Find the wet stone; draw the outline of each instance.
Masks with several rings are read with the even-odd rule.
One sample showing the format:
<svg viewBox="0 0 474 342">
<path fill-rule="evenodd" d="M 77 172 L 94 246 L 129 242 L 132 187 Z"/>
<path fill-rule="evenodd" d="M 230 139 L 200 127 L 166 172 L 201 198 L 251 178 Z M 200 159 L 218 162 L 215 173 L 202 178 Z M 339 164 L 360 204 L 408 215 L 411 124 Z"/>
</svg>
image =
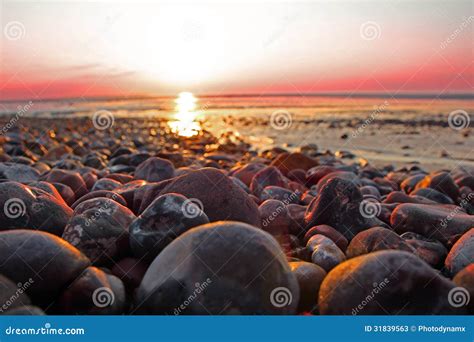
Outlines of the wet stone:
<svg viewBox="0 0 474 342">
<path fill-rule="evenodd" d="M 200 207 L 198 202 L 194 202 L 179 194 L 167 194 L 158 197 L 146 208 L 144 212 L 133 221 L 130 226 L 130 243 L 132 251 L 135 257 L 146 260 L 150 262 L 168 245 L 179 236 L 192 228 L 209 222 L 209 219 Z"/>
<path fill-rule="evenodd" d="M 136 305 L 139 313 L 158 314 L 290 314 L 296 313 L 299 300 L 299 288 L 296 277 L 291 271 L 284 255 L 275 239 L 260 229 L 238 222 L 216 222 L 192 229 L 175 240 L 162 251 L 150 266 L 137 292 Z M 196 299 L 190 301 L 186 300 L 192 293 Z"/>
<path fill-rule="evenodd" d="M 350 259 L 333 269 L 324 279 L 319 292 L 319 302 L 320 314 L 325 315 L 407 315 L 416 314 L 420 315 L 437 314 L 464 314 L 466 309 L 453 307 L 448 300 L 448 294 L 456 286 L 450 279 L 445 278 L 423 261 L 412 253 L 391 250 L 371 253 Z"/>
</svg>

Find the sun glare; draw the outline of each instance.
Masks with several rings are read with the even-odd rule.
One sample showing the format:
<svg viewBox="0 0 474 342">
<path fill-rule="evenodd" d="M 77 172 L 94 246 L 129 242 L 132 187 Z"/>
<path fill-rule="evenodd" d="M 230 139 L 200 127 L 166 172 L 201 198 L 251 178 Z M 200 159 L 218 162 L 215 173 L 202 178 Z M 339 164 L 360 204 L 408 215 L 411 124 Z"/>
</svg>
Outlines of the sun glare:
<svg viewBox="0 0 474 342">
<path fill-rule="evenodd" d="M 176 112 L 174 116 L 175 121 L 170 121 L 168 124 L 172 131 L 176 133 L 181 136 L 187 137 L 191 137 L 198 134 L 201 129 L 199 122 L 195 121 L 197 117 L 200 113 L 196 109 L 197 98 L 193 94 L 189 92 L 181 92 L 175 100 L 176 106 Z"/>
</svg>

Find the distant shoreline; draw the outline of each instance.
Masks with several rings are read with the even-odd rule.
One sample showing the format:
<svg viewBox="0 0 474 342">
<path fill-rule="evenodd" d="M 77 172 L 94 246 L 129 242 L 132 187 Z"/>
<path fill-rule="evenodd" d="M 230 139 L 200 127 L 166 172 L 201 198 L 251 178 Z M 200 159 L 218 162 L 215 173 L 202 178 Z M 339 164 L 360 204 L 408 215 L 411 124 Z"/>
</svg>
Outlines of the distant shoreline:
<svg viewBox="0 0 474 342">
<path fill-rule="evenodd" d="M 321 92 L 319 93 L 270 93 L 266 94 L 250 93 L 245 93 L 239 94 L 235 93 L 223 94 L 194 94 L 199 98 L 245 98 L 260 97 L 264 98 L 273 97 L 323 97 L 346 98 L 385 98 L 408 99 L 433 99 L 474 100 L 474 93 L 465 93 L 467 92 L 443 94 L 431 93 L 407 93 L 393 94 L 369 92 L 358 93 L 342 92 Z M 171 99 L 176 97 L 176 95 L 158 95 L 154 96 L 148 95 L 114 96 L 77 97 L 33 99 L 29 98 L 19 99 L 0 99 L 0 103 L 13 103 L 33 100 L 36 102 L 76 101 L 81 100 L 91 102 L 121 100 L 125 101 L 130 100 Z"/>
</svg>

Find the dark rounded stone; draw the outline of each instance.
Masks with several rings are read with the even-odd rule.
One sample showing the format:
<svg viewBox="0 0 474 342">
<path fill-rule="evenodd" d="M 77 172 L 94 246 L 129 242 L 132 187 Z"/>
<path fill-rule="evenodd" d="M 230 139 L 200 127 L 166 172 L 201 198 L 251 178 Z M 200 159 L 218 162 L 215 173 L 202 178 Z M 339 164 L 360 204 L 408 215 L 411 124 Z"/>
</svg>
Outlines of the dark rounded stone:
<svg viewBox="0 0 474 342">
<path fill-rule="evenodd" d="M 438 268 L 444 265 L 444 261 L 447 255 L 448 251 L 444 245 L 439 241 L 422 236 L 422 235 L 411 232 L 407 232 L 399 236 L 405 240 L 407 244 L 414 248 L 414 253 L 420 257 L 423 260 L 432 266 Z"/>
<path fill-rule="evenodd" d="M 257 163 L 249 163 L 238 169 L 234 172 L 233 171 L 232 176 L 237 178 L 241 180 L 244 184 L 250 187 L 253 177 L 260 171 L 266 167 L 265 164 Z"/>
<path fill-rule="evenodd" d="M 430 188 L 419 188 L 410 193 L 410 196 L 419 196 L 424 197 L 440 204 L 452 204 L 454 203 L 451 198 L 444 194 L 434 189 Z"/>
<path fill-rule="evenodd" d="M 65 286 L 79 275 L 90 263 L 89 259 L 78 250 L 67 242 L 56 236 L 45 232 L 16 229 L 18 230 L 0 232 L 0 273 L 6 276 L 15 282 L 19 282 L 24 283 L 31 278 L 31 284 L 26 291 L 32 298 L 35 304 L 42 303 L 49 305 L 48 301 L 52 298 Z"/>
<path fill-rule="evenodd" d="M 137 258 L 144 259 L 151 262 L 164 248 L 180 235 L 192 228 L 209 222 L 209 219 L 199 206 L 199 202 L 190 200 L 182 195 L 173 193 L 160 196 L 153 201 L 145 210 L 145 211 L 132 222 L 129 228 L 130 232 L 130 244 L 132 252 Z"/>
<path fill-rule="evenodd" d="M 88 267 L 61 293 L 56 302 L 53 310 L 59 314 L 78 315 L 110 315 L 122 313 L 124 308 L 122 303 L 118 300 L 106 274 L 101 270 L 95 267 Z"/>
<path fill-rule="evenodd" d="M 345 251 L 348 245 L 348 240 L 339 232 L 330 226 L 326 225 L 320 225 L 312 227 L 308 230 L 304 236 L 304 240 L 305 244 L 307 243 L 312 236 L 319 234 L 323 235 L 331 239 L 341 250 L 341 251 Z"/>
<path fill-rule="evenodd" d="M 406 241 L 393 231 L 382 227 L 373 227 L 357 234 L 350 242 L 346 252 L 347 257 L 350 258 L 377 251 L 386 250 L 397 250 L 410 252 L 414 252 L 414 250 Z"/>
<path fill-rule="evenodd" d="M 277 167 L 281 171 L 283 175 L 287 176 L 289 172 L 296 169 L 302 169 L 305 171 L 317 165 L 317 161 L 301 153 L 296 152 L 294 153 L 281 153 L 272 161 L 271 165 Z"/>
<path fill-rule="evenodd" d="M 425 178 L 425 174 L 424 173 L 420 173 L 412 176 L 408 177 L 401 182 L 400 185 L 400 189 L 404 191 L 405 193 L 410 194 L 414 189 L 415 191 L 416 186 L 419 182 Z"/>
<path fill-rule="evenodd" d="M 73 190 L 68 186 L 64 184 L 60 183 L 51 183 L 56 189 L 60 194 L 64 201 L 69 205 L 70 205 L 75 202 L 76 196 Z"/>
<path fill-rule="evenodd" d="M 83 196 L 76 201 L 71 205 L 71 208 L 74 209 L 80 204 L 88 200 L 95 198 L 107 198 L 111 199 L 120 204 L 127 207 L 127 203 L 123 197 L 119 194 L 115 192 L 106 190 L 99 190 L 97 191 L 93 191 Z"/>
<path fill-rule="evenodd" d="M 301 193 L 298 191 L 292 191 L 281 187 L 275 186 L 267 186 L 262 190 L 260 197 L 262 201 L 271 199 L 278 200 L 284 202 L 286 205 L 291 204 L 298 204 Z"/>
<path fill-rule="evenodd" d="M 336 171 L 326 175 L 319 180 L 316 186 L 319 192 L 330 180 L 337 178 L 343 180 L 345 180 L 351 182 L 354 186 L 359 187 L 363 184 L 362 183 L 358 176 L 353 172 L 347 171 Z"/>
<path fill-rule="evenodd" d="M 34 168 L 30 166 L 21 164 L 17 164 L 8 162 L 3 162 L 5 163 L 0 163 L 0 179 L 4 179 L 24 183 L 36 181 L 40 178 L 40 172 Z"/>
<path fill-rule="evenodd" d="M 46 192 L 38 188 L 31 188 L 19 183 L 13 182 L 0 183 L 0 231 L 3 230 L 21 228 L 46 231 L 57 235 L 61 235 L 69 219 L 72 215 L 72 211 L 65 203 Z"/>
<path fill-rule="evenodd" d="M 335 177 L 328 180 L 326 184 L 322 187 L 320 193 L 311 203 L 308 207 L 305 217 L 305 223 L 308 228 L 318 225 L 326 224 L 334 228 L 342 234 L 349 240 L 357 233 L 368 228 L 376 226 L 385 226 L 385 224 L 374 216 L 365 214 L 361 215 L 364 213 L 361 193 L 352 181 Z"/>
<path fill-rule="evenodd" d="M 417 184 L 416 189 L 427 188 L 431 188 L 436 190 L 450 197 L 453 202 L 456 202 L 459 196 L 459 189 L 457 185 L 452 178 L 448 172 L 439 172 L 437 173 L 428 175 Z"/>
<path fill-rule="evenodd" d="M 166 159 L 156 157 L 152 157 L 138 165 L 134 173 L 135 179 L 141 180 L 145 180 L 149 182 L 158 182 L 174 177 L 174 167 L 173 163 Z"/>
<path fill-rule="evenodd" d="M 157 314 L 295 314 L 299 299 L 299 289 L 296 277 L 291 271 L 284 255 L 275 239 L 269 234 L 259 229 L 243 223 L 226 221 L 211 223 L 192 229 L 175 240 L 162 251 L 150 266 L 137 292 L 136 307 L 140 313 Z M 189 301 L 190 296 L 195 299 Z"/>
<path fill-rule="evenodd" d="M 319 165 L 321 166 L 317 166 L 310 169 L 306 172 L 306 184 L 307 186 L 316 185 L 319 181 L 321 179 L 327 175 L 338 170 L 336 168 L 332 166 L 324 165 Z"/>
<path fill-rule="evenodd" d="M 95 183 L 91 190 L 92 191 L 108 190 L 111 191 L 122 186 L 122 185 L 123 184 L 118 181 L 112 179 L 106 178 L 102 178 L 95 182 Z"/>
<path fill-rule="evenodd" d="M 60 183 L 69 186 L 73 191 L 75 195 L 75 199 L 79 198 L 87 193 L 88 189 L 81 175 L 77 172 L 66 170 L 57 169 L 53 169 L 44 176 L 42 176 L 43 180 L 52 183 Z"/>
<path fill-rule="evenodd" d="M 459 271 L 453 279 L 453 281 L 457 286 L 463 289 L 458 289 L 458 294 L 462 294 L 455 302 L 456 305 L 460 305 L 464 302 L 467 307 L 470 314 L 474 314 L 474 263 L 471 263 L 463 269 Z M 455 295 L 453 295 L 451 299 L 456 300 Z M 466 297 L 466 290 L 469 295 Z"/>
<path fill-rule="evenodd" d="M 315 311 L 317 306 L 318 294 L 321 284 L 326 275 L 326 271 L 317 265 L 309 262 L 300 261 L 298 262 L 289 262 L 291 270 L 295 275 L 300 288 L 300 298 L 298 308 L 298 313 L 310 312 Z"/>
<path fill-rule="evenodd" d="M 269 166 L 259 171 L 253 178 L 251 182 L 250 189 L 254 195 L 260 198 L 262 191 L 268 186 L 277 186 L 285 188 L 287 184 L 286 180 L 282 173 L 276 168 L 272 166 Z"/>
<path fill-rule="evenodd" d="M 318 234 L 311 237 L 308 241 L 306 247 L 310 250 L 311 254 L 311 261 L 321 267 L 328 272 L 333 268 L 345 260 L 346 258 L 344 254 L 331 239 L 323 235 Z"/>
<path fill-rule="evenodd" d="M 439 206 L 416 204 L 400 204 L 393 212 L 391 216 L 391 225 L 397 233 L 413 232 L 431 238 L 438 240 L 446 246 L 451 246 L 455 241 L 458 238 L 472 227 L 474 226 L 474 216 L 465 214 L 459 211 L 453 210 Z"/>
<path fill-rule="evenodd" d="M 426 204 L 436 204 L 438 203 L 427 198 L 422 196 L 410 195 L 410 196 L 400 191 L 391 191 L 385 199 L 384 202 L 389 204 L 392 203 L 405 203 Z"/>
<path fill-rule="evenodd" d="M 0 274 L 0 314 L 6 313 L 17 307 L 28 305 L 31 303 L 29 298 L 25 291 L 31 284 L 32 279 L 28 279 L 21 283 L 16 284 L 8 278 Z"/>
<path fill-rule="evenodd" d="M 292 222 L 289 211 L 283 202 L 276 200 L 269 199 L 263 202 L 259 207 L 260 216 L 262 221 L 261 225 L 262 229 L 274 236 L 278 235 L 289 234 L 290 230 L 291 220 Z"/>
<path fill-rule="evenodd" d="M 69 204 L 67 204 L 62 196 L 53 184 L 47 182 L 41 181 L 37 181 L 39 182 L 34 182 L 28 183 L 29 188 L 30 187 L 34 187 L 42 190 L 48 193 L 67 206 Z"/>
<path fill-rule="evenodd" d="M 176 193 L 181 194 L 190 199 L 198 199 L 202 204 L 203 210 L 211 222 L 222 220 L 230 220 L 239 221 L 251 224 L 255 226 L 260 226 L 260 217 L 258 207 L 255 203 L 241 188 L 237 186 L 225 175 L 221 171 L 211 168 L 204 168 L 186 174 L 175 179 L 162 190 L 159 194 Z"/>
<path fill-rule="evenodd" d="M 449 253 L 446 258 L 445 262 L 445 266 L 449 273 L 454 276 L 462 269 L 474 262 L 474 228 L 472 228 L 464 234 L 462 236 L 452 247 Z"/>
<path fill-rule="evenodd" d="M 457 314 L 464 314 L 466 309 L 453 307 L 448 300 L 448 294 L 456 286 L 449 279 L 445 278 L 427 264 L 412 253 L 391 250 L 375 252 L 350 259 L 333 269 L 324 279 L 319 292 L 319 306 L 321 315 L 354 315 L 358 314 L 371 315 L 400 315 Z"/>
<path fill-rule="evenodd" d="M 20 306 L 12 309 L 3 314 L 13 316 L 39 316 L 46 315 L 44 311 L 40 308 L 36 306 L 30 305 L 26 305 L 24 306 Z"/>
<path fill-rule="evenodd" d="M 87 200 L 78 205 L 74 211 L 74 215 L 66 227 L 62 236 L 62 238 L 70 243 L 82 252 L 96 265 L 105 265 L 110 264 L 112 260 L 116 259 L 128 252 L 128 242 L 129 236 L 128 227 L 135 218 L 135 215 L 127 208 L 108 198 L 99 197 Z"/>
</svg>

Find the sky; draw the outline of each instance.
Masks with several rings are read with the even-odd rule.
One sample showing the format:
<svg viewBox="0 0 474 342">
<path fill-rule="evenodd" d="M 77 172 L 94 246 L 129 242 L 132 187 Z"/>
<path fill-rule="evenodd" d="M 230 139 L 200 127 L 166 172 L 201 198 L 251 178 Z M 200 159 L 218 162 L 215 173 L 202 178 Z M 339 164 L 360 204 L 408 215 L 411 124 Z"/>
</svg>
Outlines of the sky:
<svg viewBox="0 0 474 342">
<path fill-rule="evenodd" d="M 418 92 L 441 94 L 472 91 L 474 83 L 474 10 L 472 1 L 453 0 L 433 1 L 429 0 L 319 1 L 137 1 L 38 1 L 0 0 L 0 99 L 29 99 L 75 97 L 152 95 L 172 95 L 182 91 L 190 91 L 197 94 L 246 94 L 343 92 L 350 93 L 377 92 L 395 94 Z"/>
</svg>

